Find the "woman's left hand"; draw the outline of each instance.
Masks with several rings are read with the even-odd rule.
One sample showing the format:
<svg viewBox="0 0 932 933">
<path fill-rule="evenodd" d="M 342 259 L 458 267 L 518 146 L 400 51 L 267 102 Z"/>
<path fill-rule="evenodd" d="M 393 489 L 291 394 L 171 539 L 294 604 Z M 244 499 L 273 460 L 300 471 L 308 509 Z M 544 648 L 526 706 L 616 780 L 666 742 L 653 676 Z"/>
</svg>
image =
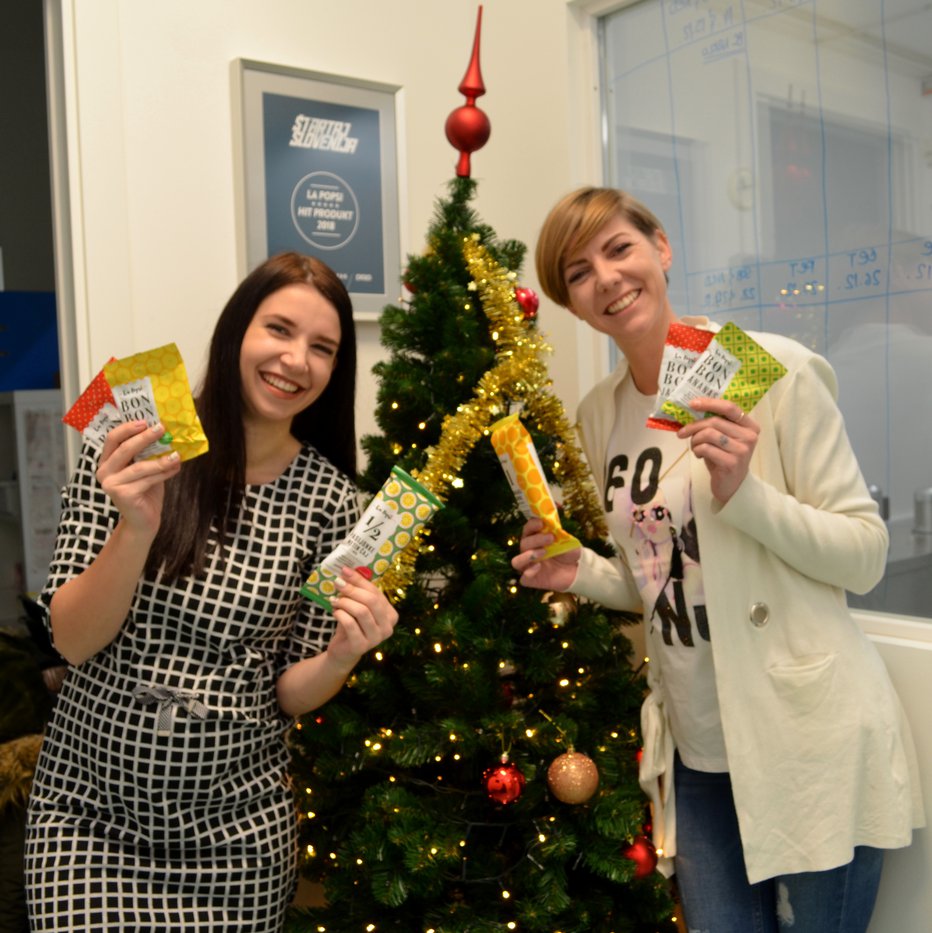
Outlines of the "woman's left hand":
<svg viewBox="0 0 932 933">
<path fill-rule="evenodd" d="M 756 446 L 760 430 L 760 426 L 734 402 L 718 398 L 699 398 L 690 403 L 690 408 L 701 415 L 708 412 L 710 416 L 700 418 L 678 430 L 678 437 L 689 440 L 693 454 L 704 461 L 710 475 L 712 493 L 722 504 L 727 503 L 743 481 L 748 472 L 750 460 Z"/>
<path fill-rule="evenodd" d="M 383 592 L 358 571 L 344 568 L 338 581 L 339 594 L 332 602 L 334 616 L 337 622 L 337 627 L 329 643 L 327 651 L 333 659 L 353 666 L 359 658 L 391 636 L 398 619 L 398 614 Z"/>
</svg>

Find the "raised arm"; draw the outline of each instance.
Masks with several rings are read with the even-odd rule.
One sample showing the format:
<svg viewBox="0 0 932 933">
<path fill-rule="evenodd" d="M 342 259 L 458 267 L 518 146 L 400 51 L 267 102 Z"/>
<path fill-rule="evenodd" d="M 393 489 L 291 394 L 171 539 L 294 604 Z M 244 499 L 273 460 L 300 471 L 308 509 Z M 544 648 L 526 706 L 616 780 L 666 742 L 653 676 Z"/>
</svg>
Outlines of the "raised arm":
<svg viewBox="0 0 932 933">
<path fill-rule="evenodd" d="M 153 460 L 134 462 L 133 458 L 165 432 L 161 426 L 149 427 L 143 422 L 133 422 L 115 427 L 105 440 L 97 470 L 97 480 L 119 513 L 118 522 L 95 555 L 93 540 L 79 541 L 78 519 L 64 511 L 59 534 L 71 534 L 70 550 L 86 545 L 86 566 L 57 588 L 49 605 L 51 631 L 56 650 L 72 664 L 80 664 L 109 644 L 116 636 L 126 618 L 134 592 L 160 524 L 165 482 L 179 472 L 180 462 L 175 454 Z M 77 564 L 83 555 L 73 554 L 68 557 Z"/>
<path fill-rule="evenodd" d="M 825 583 L 859 593 L 869 591 L 883 576 L 889 536 L 870 496 L 844 428 L 844 419 L 836 404 L 834 375 L 825 360 L 814 356 L 785 377 L 783 383 L 774 388 L 773 419 L 779 443 L 778 449 L 764 452 L 765 475 L 748 474 L 726 504 L 713 506 L 721 519 L 751 536 L 800 573 Z"/>
</svg>

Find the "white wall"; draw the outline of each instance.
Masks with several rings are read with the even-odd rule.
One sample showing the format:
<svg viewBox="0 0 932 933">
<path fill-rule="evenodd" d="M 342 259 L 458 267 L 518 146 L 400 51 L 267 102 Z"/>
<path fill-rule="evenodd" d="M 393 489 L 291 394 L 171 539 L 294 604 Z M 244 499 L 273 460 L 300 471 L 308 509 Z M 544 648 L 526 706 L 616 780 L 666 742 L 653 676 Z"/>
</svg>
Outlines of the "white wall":
<svg viewBox="0 0 932 933">
<path fill-rule="evenodd" d="M 231 62 L 245 58 L 400 86 L 402 255 L 421 252 L 435 202 L 454 175 L 457 153 L 443 135 L 446 116 L 465 101 L 457 90 L 471 54 L 478 4 L 473 0 L 171 0 L 150 4 L 127 0 L 46 0 L 51 33 L 60 32 L 62 69 L 53 144 L 67 145 L 67 161 L 58 170 L 58 216 L 70 214 L 70 230 L 58 229 L 59 281 L 65 339 L 64 396 L 73 398 L 107 360 L 175 340 L 196 382 L 216 316 L 246 269 L 238 267 Z M 475 207 L 502 237 L 519 239 L 531 247 L 542 218 L 556 198 L 583 180 L 578 165 L 591 164 L 598 134 L 572 131 L 594 99 L 592 86 L 574 95 L 566 36 L 578 32 L 584 56 L 589 46 L 585 15 L 579 30 L 565 0 L 484 0 L 481 63 L 487 94 L 477 102 L 491 119 L 491 140 L 471 161 L 479 186 Z M 375 323 L 360 327 L 360 433 L 375 430 L 372 364 L 382 355 Z M 543 305 L 540 324 L 554 346 L 574 346 L 576 324 L 566 312 Z M 553 367 L 557 391 L 573 410 L 578 397 L 576 357 L 564 351 Z M 522 280 L 536 289 L 530 253 Z"/>
</svg>

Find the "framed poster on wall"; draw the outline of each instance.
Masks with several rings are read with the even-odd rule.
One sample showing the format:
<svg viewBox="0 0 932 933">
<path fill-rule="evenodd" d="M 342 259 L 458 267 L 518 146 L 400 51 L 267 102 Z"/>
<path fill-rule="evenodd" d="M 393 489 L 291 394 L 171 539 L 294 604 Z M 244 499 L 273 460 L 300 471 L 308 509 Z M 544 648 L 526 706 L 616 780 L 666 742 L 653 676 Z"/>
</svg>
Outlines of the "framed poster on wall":
<svg viewBox="0 0 932 933">
<path fill-rule="evenodd" d="M 374 320 L 385 305 L 398 299 L 401 267 L 396 125 L 396 87 L 241 59 L 234 63 L 238 99 L 240 178 L 244 257 L 248 271 L 275 253 L 292 250 L 315 256 L 335 270 L 350 293 L 357 318 Z"/>
</svg>

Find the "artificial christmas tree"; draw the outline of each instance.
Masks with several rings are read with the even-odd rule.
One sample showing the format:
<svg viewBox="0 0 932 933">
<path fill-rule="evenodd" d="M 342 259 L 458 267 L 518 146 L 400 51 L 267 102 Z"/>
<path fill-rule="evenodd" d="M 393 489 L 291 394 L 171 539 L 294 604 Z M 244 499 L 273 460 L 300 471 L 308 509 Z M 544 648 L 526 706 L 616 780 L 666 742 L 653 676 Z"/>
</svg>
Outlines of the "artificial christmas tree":
<svg viewBox="0 0 932 933">
<path fill-rule="evenodd" d="M 630 845 L 644 835 L 647 805 L 637 782 L 638 724 L 645 683 L 632 667 L 624 617 L 581 599 L 522 588 L 510 566 L 524 521 L 489 438 L 491 425 L 515 409 L 532 437 L 541 462 L 562 496 L 564 527 L 583 542 L 606 554 L 603 519 L 562 407 L 550 391 L 544 355 L 548 349 L 536 326 L 537 297 L 518 280 L 525 247 L 516 241 L 500 241 L 469 205 L 475 193 L 467 163 L 437 207 L 423 254 L 410 257 L 403 277 L 409 298 L 385 309 L 380 322 L 388 358 L 374 369 L 379 381 L 377 421 L 382 433 L 363 439 L 368 461 L 361 485 L 374 493 L 395 464 L 415 476 L 446 504 L 381 582 L 397 603 L 401 619 L 393 637 L 361 663 L 343 692 L 292 730 L 295 782 L 302 816 L 299 826 L 305 873 L 324 884 L 327 905 L 293 913 L 290 930 L 326 932 L 465 933 L 492 931 L 675 931 L 666 879 L 630 858 Z M 468 76 L 478 77 L 478 33 Z"/>
</svg>

